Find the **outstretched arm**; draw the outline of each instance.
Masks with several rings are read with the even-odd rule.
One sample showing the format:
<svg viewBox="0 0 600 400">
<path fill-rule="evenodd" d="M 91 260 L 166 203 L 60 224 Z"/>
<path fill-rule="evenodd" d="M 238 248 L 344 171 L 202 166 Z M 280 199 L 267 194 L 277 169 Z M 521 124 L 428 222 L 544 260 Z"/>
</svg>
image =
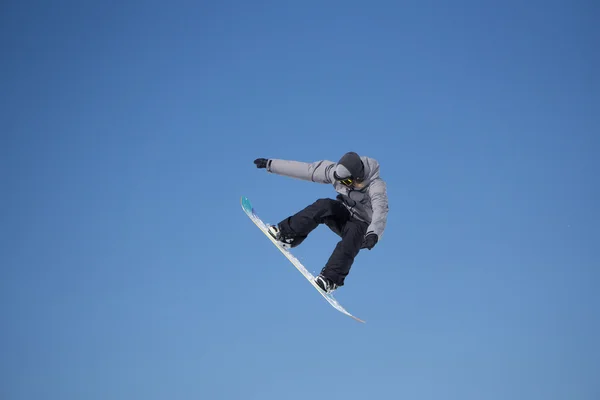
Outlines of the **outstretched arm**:
<svg viewBox="0 0 600 400">
<path fill-rule="evenodd" d="M 254 161 L 258 168 L 266 168 L 268 172 L 293 178 L 327 184 L 333 183 L 333 168 L 336 166 L 334 162 L 325 160 L 309 163 L 295 161 L 275 159 L 258 159 Z"/>
</svg>

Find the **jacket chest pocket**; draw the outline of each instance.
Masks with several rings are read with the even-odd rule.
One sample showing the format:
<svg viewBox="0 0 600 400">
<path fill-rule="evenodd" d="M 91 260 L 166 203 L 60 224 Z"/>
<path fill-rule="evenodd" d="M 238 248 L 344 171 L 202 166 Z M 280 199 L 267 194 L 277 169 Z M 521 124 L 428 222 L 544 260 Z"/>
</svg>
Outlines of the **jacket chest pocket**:
<svg viewBox="0 0 600 400">
<path fill-rule="evenodd" d="M 355 202 L 360 203 L 364 205 L 366 205 L 369 203 L 369 199 L 366 193 L 367 192 L 356 191 L 351 189 L 347 195 L 349 198 Z"/>
</svg>

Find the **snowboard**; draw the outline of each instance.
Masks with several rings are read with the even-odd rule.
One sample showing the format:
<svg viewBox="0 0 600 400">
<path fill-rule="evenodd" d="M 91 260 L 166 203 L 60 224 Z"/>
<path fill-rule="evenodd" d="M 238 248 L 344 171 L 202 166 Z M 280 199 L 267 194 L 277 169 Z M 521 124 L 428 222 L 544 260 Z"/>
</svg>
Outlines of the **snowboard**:
<svg viewBox="0 0 600 400">
<path fill-rule="evenodd" d="M 335 309 L 359 322 L 363 323 L 366 322 L 349 313 L 334 297 L 331 293 L 327 293 L 320 288 L 314 281 L 315 278 L 291 252 L 280 244 L 269 234 L 267 225 L 258 217 L 250 201 L 247 197 L 241 196 L 241 204 L 242 208 L 247 215 L 255 224 L 271 241 L 311 284 L 328 302 Z"/>
</svg>

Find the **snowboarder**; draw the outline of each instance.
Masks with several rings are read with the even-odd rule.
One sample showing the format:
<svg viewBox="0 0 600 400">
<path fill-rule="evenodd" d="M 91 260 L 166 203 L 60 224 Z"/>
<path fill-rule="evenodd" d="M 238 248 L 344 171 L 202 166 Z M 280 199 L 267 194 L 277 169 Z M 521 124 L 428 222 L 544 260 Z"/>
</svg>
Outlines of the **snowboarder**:
<svg viewBox="0 0 600 400">
<path fill-rule="evenodd" d="M 315 279 L 315 283 L 326 293 L 330 293 L 343 285 L 355 258 L 361 249 L 371 250 L 378 242 L 384 231 L 387 222 L 388 202 L 386 184 L 380 176 L 379 164 L 375 159 L 359 155 L 354 152 L 347 152 L 337 163 L 325 160 L 310 163 L 276 159 L 257 158 L 254 162 L 257 168 L 264 168 L 270 173 L 326 184 L 332 184 L 338 194 L 336 199 L 322 198 L 293 215 L 284 219 L 276 225 L 268 225 L 269 232 L 273 238 L 286 248 L 295 248 L 320 224 L 325 224 L 335 233 L 341 237 L 326 264 Z"/>
</svg>

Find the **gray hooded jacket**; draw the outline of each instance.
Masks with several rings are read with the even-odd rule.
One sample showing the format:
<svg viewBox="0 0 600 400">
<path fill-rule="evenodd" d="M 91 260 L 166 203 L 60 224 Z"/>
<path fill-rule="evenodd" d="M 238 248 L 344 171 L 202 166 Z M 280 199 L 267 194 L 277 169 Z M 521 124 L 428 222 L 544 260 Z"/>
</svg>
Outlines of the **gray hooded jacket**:
<svg viewBox="0 0 600 400">
<path fill-rule="evenodd" d="M 388 208 L 388 201 L 386 185 L 379 173 L 379 163 L 374 159 L 363 156 L 359 158 L 364 162 L 365 176 L 361 188 L 348 188 L 335 180 L 333 174 L 337 163 L 325 160 L 309 163 L 294 161 L 274 159 L 269 160 L 267 167 L 268 172 L 289 177 L 326 184 L 333 184 L 335 190 L 340 194 L 336 197 L 346 206 L 352 216 L 369 224 L 366 234 L 375 233 L 380 239 L 386 227 Z"/>
</svg>

